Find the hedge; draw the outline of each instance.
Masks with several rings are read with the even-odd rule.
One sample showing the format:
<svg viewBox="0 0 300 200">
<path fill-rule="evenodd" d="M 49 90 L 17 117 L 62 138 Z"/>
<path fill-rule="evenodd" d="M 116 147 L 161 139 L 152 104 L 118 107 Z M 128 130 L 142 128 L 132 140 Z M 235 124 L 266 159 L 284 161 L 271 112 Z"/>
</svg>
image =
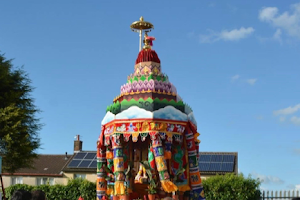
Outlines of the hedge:
<svg viewBox="0 0 300 200">
<path fill-rule="evenodd" d="M 55 184 L 57 185 L 46 185 L 34 186 L 23 184 L 18 184 L 10 186 L 5 189 L 6 195 L 6 197 L 10 200 L 11 197 L 15 190 L 22 189 L 29 191 L 40 190 L 45 191 L 47 200 L 62 200 L 60 199 L 77 200 L 80 196 L 82 197 L 86 200 L 91 200 L 96 198 L 96 183 L 81 179 L 71 179 L 73 180 L 69 180 L 67 185 Z"/>
<path fill-rule="evenodd" d="M 204 192 L 207 200 L 258 200 L 260 196 L 259 185 L 260 185 L 260 181 L 256 179 L 252 179 L 251 177 L 244 177 L 243 174 L 236 175 L 234 174 L 228 174 L 224 175 L 220 175 L 214 176 L 203 181 Z M 19 184 L 11 186 L 5 189 L 6 195 L 9 200 L 15 190 L 22 189 L 29 191 L 37 190 L 39 189 L 45 192 L 48 200 L 60 200 L 64 198 L 71 200 L 78 200 L 79 196 L 81 196 L 86 200 L 94 200 L 96 197 L 96 183 L 81 179 L 73 179 L 69 180 L 67 185 L 61 185 L 57 184 L 52 186 L 48 185 L 32 186 L 23 184 Z"/>
<path fill-rule="evenodd" d="M 251 178 L 250 176 L 246 178 L 243 174 L 236 175 L 231 173 L 223 175 L 217 175 L 202 181 L 205 195 L 207 200 L 260 200 L 260 190 L 259 192 L 260 180 Z"/>
</svg>

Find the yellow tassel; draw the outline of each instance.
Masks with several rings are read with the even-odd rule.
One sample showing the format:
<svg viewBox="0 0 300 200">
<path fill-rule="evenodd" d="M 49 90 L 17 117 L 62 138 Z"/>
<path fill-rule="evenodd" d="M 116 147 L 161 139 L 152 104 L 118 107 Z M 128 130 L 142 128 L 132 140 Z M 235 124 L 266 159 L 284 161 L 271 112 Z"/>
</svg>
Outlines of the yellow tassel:
<svg viewBox="0 0 300 200">
<path fill-rule="evenodd" d="M 113 152 L 111 151 L 107 151 L 106 154 L 106 159 L 113 159 Z"/>
<path fill-rule="evenodd" d="M 168 180 L 162 180 L 161 183 L 161 185 L 164 191 L 168 193 L 174 192 L 178 190 L 178 187 L 172 182 Z"/>
<path fill-rule="evenodd" d="M 167 159 L 171 159 L 172 157 L 172 156 L 171 152 L 167 151 L 165 151 L 164 154 L 164 158 Z"/>
<path fill-rule="evenodd" d="M 115 192 L 114 190 L 116 196 L 117 195 L 121 195 L 125 194 L 125 186 L 123 180 L 122 182 L 120 181 L 116 181 L 114 186 Z"/>
<path fill-rule="evenodd" d="M 109 195 L 113 195 L 114 193 L 114 192 L 113 188 L 109 188 L 109 186 L 106 191 L 106 194 Z"/>
<path fill-rule="evenodd" d="M 196 138 L 199 138 L 197 137 L 201 135 L 197 132 L 198 133 L 194 134 L 194 141 L 200 141 Z"/>
<path fill-rule="evenodd" d="M 187 185 L 181 185 L 183 186 L 178 186 L 178 190 L 181 192 L 183 192 L 191 190 L 189 186 Z"/>
</svg>

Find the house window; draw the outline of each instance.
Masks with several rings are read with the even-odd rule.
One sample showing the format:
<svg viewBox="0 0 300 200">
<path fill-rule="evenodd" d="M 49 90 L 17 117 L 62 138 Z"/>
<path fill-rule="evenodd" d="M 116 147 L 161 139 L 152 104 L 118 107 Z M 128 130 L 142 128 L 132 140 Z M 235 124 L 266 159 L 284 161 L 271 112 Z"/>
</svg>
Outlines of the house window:
<svg viewBox="0 0 300 200">
<path fill-rule="evenodd" d="M 11 180 L 12 185 L 19 184 L 23 184 L 23 177 L 12 177 Z"/>
<path fill-rule="evenodd" d="M 74 179 L 78 178 L 85 179 L 86 178 L 86 174 L 74 174 Z"/>
<path fill-rule="evenodd" d="M 54 178 L 40 177 L 42 178 L 38 178 L 36 179 L 37 181 L 37 185 L 44 185 L 49 184 L 50 185 L 54 185 Z"/>
</svg>

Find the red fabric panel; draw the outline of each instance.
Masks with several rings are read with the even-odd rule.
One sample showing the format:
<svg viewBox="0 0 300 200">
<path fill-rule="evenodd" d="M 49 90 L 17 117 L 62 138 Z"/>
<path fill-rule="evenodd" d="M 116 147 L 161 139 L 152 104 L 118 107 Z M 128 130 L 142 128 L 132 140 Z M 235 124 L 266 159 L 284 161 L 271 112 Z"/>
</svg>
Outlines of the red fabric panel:
<svg viewBox="0 0 300 200">
<path fill-rule="evenodd" d="M 160 63 L 160 58 L 159 60 L 158 56 L 154 50 L 148 49 L 149 50 L 144 49 L 139 52 L 138 57 L 136 60 L 136 64 L 140 63 L 141 62 L 153 61 L 154 62 Z"/>
</svg>

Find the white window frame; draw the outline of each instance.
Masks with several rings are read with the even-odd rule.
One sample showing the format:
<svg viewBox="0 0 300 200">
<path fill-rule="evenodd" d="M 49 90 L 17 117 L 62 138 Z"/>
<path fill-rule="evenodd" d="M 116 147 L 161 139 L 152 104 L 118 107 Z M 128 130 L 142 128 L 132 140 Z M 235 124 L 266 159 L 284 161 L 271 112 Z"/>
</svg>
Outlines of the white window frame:
<svg viewBox="0 0 300 200">
<path fill-rule="evenodd" d="M 78 178 L 85 179 L 86 179 L 86 174 L 74 174 L 74 179 Z"/>
<path fill-rule="evenodd" d="M 49 184 L 50 185 L 54 185 L 54 181 L 55 181 L 53 177 L 37 177 L 36 180 L 36 185 L 39 185 L 37 186 L 41 185 L 45 185 Z"/>
<path fill-rule="evenodd" d="M 11 177 L 11 185 L 22 184 L 23 184 L 23 177 L 19 176 L 13 176 L 15 177 Z"/>
</svg>

